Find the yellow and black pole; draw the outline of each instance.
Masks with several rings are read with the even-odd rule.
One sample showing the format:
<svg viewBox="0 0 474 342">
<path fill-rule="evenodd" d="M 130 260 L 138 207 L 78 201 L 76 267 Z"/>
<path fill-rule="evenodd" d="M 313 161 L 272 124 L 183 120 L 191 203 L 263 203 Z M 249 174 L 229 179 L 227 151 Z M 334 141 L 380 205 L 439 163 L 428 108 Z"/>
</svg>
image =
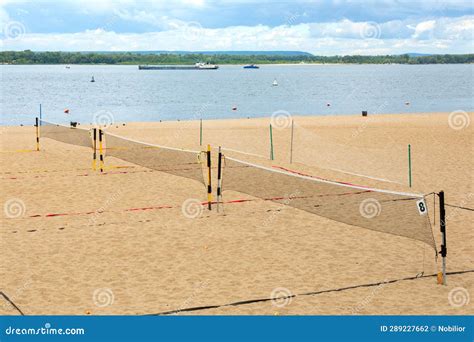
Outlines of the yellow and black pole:
<svg viewBox="0 0 474 342">
<path fill-rule="evenodd" d="M 95 128 L 93 128 L 93 158 L 92 167 L 93 171 L 96 171 L 97 167 L 97 162 L 96 164 L 97 157 L 96 153 L 97 149 L 97 129 Z"/>
<path fill-rule="evenodd" d="M 40 150 L 39 139 L 39 120 L 37 116 L 35 121 L 36 137 L 36 151 L 39 151 Z"/>
<path fill-rule="evenodd" d="M 103 133 L 102 129 L 99 128 L 99 134 L 98 132 L 99 142 L 99 149 L 100 167 L 100 172 L 103 172 L 104 168 L 103 148 Z"/>
<path fill-rule="evenodd" d="M 208 205 L 208 209 L 211 210 L 212 210 L 212 189 L 211 180 L 212 176 L 211 169 L 211 148 L 209 144 L 207 147 L 207 156 L 208 176 L 208 185 L 207 189 Z"/>
</svg>

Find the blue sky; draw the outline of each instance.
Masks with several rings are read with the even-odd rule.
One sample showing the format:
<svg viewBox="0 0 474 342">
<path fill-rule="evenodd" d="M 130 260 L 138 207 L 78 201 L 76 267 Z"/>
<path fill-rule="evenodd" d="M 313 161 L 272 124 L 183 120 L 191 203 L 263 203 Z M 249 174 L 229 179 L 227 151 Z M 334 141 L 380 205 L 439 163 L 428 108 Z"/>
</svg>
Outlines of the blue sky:
<svg viewBox="0 0 474 342">
<path fill-rule="evenodd" d="M 301 50 L 320 55 L 349 54 L 384 54 L 412 52 L 431 53 L 473 53 L 474 9 L 472 1 L 456 0 L 425 0 L 421 1 L 391 0 L 367 1 L 357 0 L 295 1 L 197 0 L 154 1 L 126 0 L 65 0 L 61 1 L 41 0 L 34 1 L 0 0 L 1 42 L 3 50 L 62 50 L 67 51 L 142 50 Z"/>
</svg>

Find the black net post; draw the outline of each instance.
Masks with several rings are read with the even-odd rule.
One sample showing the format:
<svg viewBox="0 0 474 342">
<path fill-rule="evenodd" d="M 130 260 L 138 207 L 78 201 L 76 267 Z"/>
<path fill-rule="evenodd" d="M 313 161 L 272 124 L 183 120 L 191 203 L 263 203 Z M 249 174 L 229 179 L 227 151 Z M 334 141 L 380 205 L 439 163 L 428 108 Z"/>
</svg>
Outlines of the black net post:
<svg viewBox="0 0 474 342">
<path fill-rule="evenodd" d="M 36 151 L 39 151 L 40 150 L 39 141 L 39 120 L 37 116 L 35 119 L 36 141 Z"/>
<path fill-rule="evenodd" d="M 439 208 L 440 220 L 440 229 L 442 240 L 441 249 L 442 263 L 443 281 L 443 285 L 446 285 L 446 258 L 447 254 L 446 235 L 446 225 L 445 204 L 444 191 L 440 191 L 438 195 L 439 197 L 439 202 L 440 210 Z"/>
<path fill-rule="evenodd" d="M 211 180 L 212 176 L 211 169 L 211 149 L 210 145 L 208 145 L 207 150 L 207 157 L 208 177 L 207 195 L 208 199 L 208 209 L 211 210 L 212 210 L 212 189 Z"/>
<path fill-rule="evenodd" d="M 95 128 L 93 128 L 93 166 L 92 164 L 93 171 L 96 171 L 96 162 L 97 158 L 96 154 L 97 146 L 97 129 Z"/>
<path fill-rule="evenodd" d="M 103 149 L 103 133 L 102 129 L 99 128 L 98 134 L 99 140 L 99 149 L 100 167 L 100 172 L 103 172 L 104 166 Z"/>
<path fill-rule="evenodd" d="M 218 156 L 218 165 L 217 184 L 217 211 L 219 212 L 222 193 L 222 155 L 221 148 L 219 145 Z"/>
</svg>

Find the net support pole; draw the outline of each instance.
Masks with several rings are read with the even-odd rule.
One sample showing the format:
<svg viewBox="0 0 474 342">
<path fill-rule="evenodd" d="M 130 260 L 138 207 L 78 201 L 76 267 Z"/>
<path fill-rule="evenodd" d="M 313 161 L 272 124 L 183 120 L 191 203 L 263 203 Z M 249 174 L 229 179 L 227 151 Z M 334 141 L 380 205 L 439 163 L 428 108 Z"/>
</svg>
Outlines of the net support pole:
<svg viewBox="0 0 474 342">
<path fill-rule="evenodd" d="M 203 136 L 202 127 L 203 129 L 202 124 L 202 117 L 200 120 L 200 146 L 202 146 L 202 140 Z"/>
<path fill-rule="evenodd" d="M 222 194 L 222 157 L 221 146 L 219 146 L 218 153 L 218 165 L 217 184 L 217 212 L 220 212 L 220 205 Z"/>
<path fill-rule="evenodd" d="M 446 258 L 447 254 L 446 235 L 446 225 L 445 204 L 444 191 L 440 191 L 438 195 L 439 197 L 439 201 L 440 229 L 442 239 L 441 250 L 441 252 L 440 253 L 442 257 L 442 265 L 443 281 L 443 285 L 447 285 L 446 276 Z"/>
<path fill-rule="evenodd" d="M 96 171 L 97 167 L 97 162 L 96 164 L 97 156 L 97 152 L 96 154 L 97 148 L 97 129 L 95 128 L 93 128 L 93 158 L 92 167 L 93 171 Z"/>
<path fill-rule="evenodd" d="M 290 164 L 292 163 L 293 159 L 293 148 L 294 132 L 294 120 L 292 120 L 291 125 L 291 132 L 290 149 Z"/>
<path fill-rule="evenodd" d="M 37 116 L 35 119 L 35 123 L 36 139 L 36 151 L 38 151 L 40 150 L 39 139 L 39 123 L 40 121 Z"/>
<path fill-rule="evenodd" d="M 104 168 L 103 148 L 103 133 L 102 129 L 99 128 L 98 132 L 99 144 L 99 150 L 100 168 L 100 172 L 103 172 Z"/>
<path fill-rule="evenodd" d="M 411 152 L 411 144 L 408 144 L 408 173 L 409 183 L 409 187 L 412 187 L 412 169 Z"/>
<path fill-rule="evenodd" d="M 269 127 L 270 139 L 270 160 L 274 161 L 274 157 L 273 142 L 272 126 L 271 123 Z"/>
<path fill-rule="evenodd" d="M 212 176 L 211 169 L 211 149 L 210 145 L 207 145 L 207 157 L 208 177 L 208 185 L 207 189 L 208 209 L 211 210 L 212 210 L 212 189 L 211 180 Z"/>
</svg>

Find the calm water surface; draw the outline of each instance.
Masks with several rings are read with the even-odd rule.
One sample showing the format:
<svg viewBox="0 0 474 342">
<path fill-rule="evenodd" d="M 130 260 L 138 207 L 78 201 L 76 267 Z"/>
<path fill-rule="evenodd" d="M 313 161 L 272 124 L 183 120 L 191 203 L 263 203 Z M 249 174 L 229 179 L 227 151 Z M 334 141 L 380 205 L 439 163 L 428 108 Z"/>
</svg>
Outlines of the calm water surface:
<svg viewBox="0 0 474 342">
<path fill-rule="evenodd" d="M 269 116 L 275 111 L 283 110 L 296 115 L 325 115 L 358 114 L 364 109 L 371 113 L 448 112 L 455 110 L 473 111 L 474 106 L 473 65 L 335 65 L 263 66 L 258 70 L 245 70 L 240 66 L 222 66 L 219 70 L 199 71 L 150 71 L 138 70 L 137 66 L 70 66 L 70 70 L 63 65 L 33 66 L 5 66 L 0 66 L 1 86 L 0 125 L 31 124 L 42 103 L 43 118 L 55 122 L 79 121 L 85 123 L 92 122 L 95 114 L 103 110 L 112 115 L 115 121 L 144 121 L 229 118 L 239 118 Z M 271 86 L 274 79 L 278 81 L 278 86 Z M 64 114 L 65 107 L 71 111 L 69 115 Z M 97 82 L 90 82 L 92 75 Z"/>
</svg>

